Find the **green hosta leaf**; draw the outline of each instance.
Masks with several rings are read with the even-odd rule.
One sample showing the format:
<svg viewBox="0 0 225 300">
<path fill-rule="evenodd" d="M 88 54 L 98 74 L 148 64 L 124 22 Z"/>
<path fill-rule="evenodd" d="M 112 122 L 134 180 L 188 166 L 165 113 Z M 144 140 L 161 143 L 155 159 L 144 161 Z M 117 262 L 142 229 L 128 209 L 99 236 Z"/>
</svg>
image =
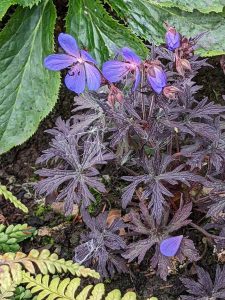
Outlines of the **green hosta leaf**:
<svg viewBox="0 0 225 300">
<path fill-rule="evenodd" d="M 14 4 L 15 4 L 15 0 L 0 0 L 0 22 L 1 20 L 7 11 L 10 6 Z"/>
<path fill-rule="evenodd" d="M 7 11 L 10 6 L 13 5 L 18 4 L 22 6 L 26 7 L 26 6 L 31 8 L 34 5 L 40 4 L 39 3 L 44 0 L 0 0 L 0 22 L 1 20 Z"/>
<path fill-rule="evenodd" d="M 134 33 L 150 41 L 154 41 L 158 44 L 163 43 L 164 41 L 165 30 L 163 26 L 163 22 L 166 21 L 170 24 L 176 26 L 178 31 L 187 36 L 194 36 L 207 30 L 208 32 L 198 43 L 199 48 L 197 52 L 203 56 L 210 56 L 219 55 L 225 53 L 225 41 L 224 37 L 225 27 L 225 12 L 219 14 L 215 13 L 205 14 L 195 11 L 193 13 L 189 13 L 176 8 L 161 7 L 151 4 L 149 0 L 105 0 L 118 14 L 121 17 L 125 19 Z"/>
<path fill-rule="evenodd" d="M 112 18 L 106 11 L 99 0 L 70 0 L 68 14 L 66 20 L 66 25 L 67 31 L 77 39 L 80 45 L 88 49 L 99 62 L 102 62 L 106 60 L 118 49 L 125 46 L 128 46 L 137 52 L 141 56 L 145 57 L 148 51 L 143 42 L 136 37 L 132 32 Z"/>
<path fill-rule="evenodd" d="M 181 9 L 189 12 L 193 12 L 194 9 L 196 9 L 203 13 L 216 12 L 218 13 L 223 11 L 223 7 L 225 6 L 225 0 L 208 0 L 204 1 L 188 0 L 147 0 L 153 4 L 165 7 L 177 7 Z"/>
<path fill-rule="evenodd" d="M 60 82 L 60 78 L 58 73 L 50 72 L 43 67 L 43 61 L 44 57 L 53 52 L 53 34 L 56 17 L 55 7 L 51 1 L 45 1 L 38 6 L 34 6 L 32 9 L 19 7 L 9 22 L 0 34 L 0 72 L 1 76 L 0 85 L 0 154 L 7 151 L 14 146 L 20 144 L 30 137 L 36 130 L 40 122 L 52 109 L 56 101 Z"/>
<path fill-rule="evenodd" d="M 16 3 L 25 7 L 29 7 L 31 8 L 33 6 L 38 4 L 42 1 L 44 0 L 16 0 Z"/>
<path fill-rule="evenodd" d="M 164 21 L 160 14 L 163 10 L 149 4 L 148 0 L 116 0 L 118 1 L 110 0 L 105 0 L 116 12 L 120 17 L 122 19 L 126 21 L 133 32 L 137 35 L 151 42 L 154 40 L 156 44 L 161 44 L 164 40 L 164 36 L 166 31 L 163 25 Z"/>
</svg>

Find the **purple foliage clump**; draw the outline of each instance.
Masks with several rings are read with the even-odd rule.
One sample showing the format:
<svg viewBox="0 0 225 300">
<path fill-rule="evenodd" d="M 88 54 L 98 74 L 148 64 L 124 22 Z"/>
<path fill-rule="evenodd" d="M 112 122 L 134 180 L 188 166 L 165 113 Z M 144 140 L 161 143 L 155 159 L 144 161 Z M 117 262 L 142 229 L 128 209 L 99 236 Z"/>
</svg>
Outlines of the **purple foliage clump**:
<svg viewBox="0 0 225 300">
<path fill-rule="evenodd" d="M 149 213 L 147 206 L 142 201 L 140 204 L 140 213 L 139 213 L 133 211 L 130 213 L 131 223 L 129 230 L 136 239 L 128 245 L 128 248 L 123 256 L 130 262 L 137 258 L 139 263 L 142 262 L 147 252 L 154 247 L 154 253 L 151 260 L 151 266 L 157 269 L 157 273 L 165 280 L 170 273 L 174 271 L 174 267 L 176 266 L 175 262 L 183 263 L 187 259 L 190 261 L 196 261 L 200 258 L 192 240 L 182 235 L 174 236 L 174 232 L 176 232 L 183 227 L 187 226 L 191 221 L 189 218 L 192 208 L 192 204 L 190 203 L 180 207 L 170 221 L 169 218 L 169 213 L 165 213 L 160 224 L 157 224 L 154 219 Z"/>
<path fill-rule="evenodd" d="M 94 268 L 100 273 L 102 277 L 106 277 L 111 276 L 112 278 L 116 271 L 120 273 L 128 273 L 128 269 L 125 260 L 121 256 L 121 252 L 126 249 L 126 244 L 123 238 L 119 234 L 119 230 L 126 227 L 125 223 L 119 218 L 114 219 L 110 225 L 107 221 L 108 213 L 106 212 L 99 214 L 96 218 L 92 217 L 86 212 L 83 215 L 83 219 L 88 228 L 88 232 L 81 235 L 81 241 L 80 245 L 75 248 L 75 252 L 74 261 L 81 264 Z"/>
<path fill-rule="evenodd" d="M 181 280 L 183 284 L 187 290 L 188 295 L 182 295 L 181 298 L 183 300 L 203 300 L 224 299 L 225 297 L 225 267 L 220 267 L 218 264 L 216 271 L 214 283 L 212 280 L 208 272 L 206 271 L 202 268 L 198 266 L 196 268 L 197 276 L 197 280 L 191 279 L 190 279 L 186 277 L 181 278 Z"/>
<path fill-rule="evenodd" d="M 81 204 L 82 208 L 86 208 L 95 199 L 89 188 L 93 188 L 102 193 L 106 192 L 105 185 L 100 181 L 99 172 L 96 167 L 107 163 L 107 161 L 113 159 L 114 155 L 105 149 L 104 145 L 99 142 L 99 147 L 96 146 L 97 138 L 89 137 L 86 139 L 79 139 L 76 134 L 74 134 L 67 121 L 65 124 L 60 118 L 57 122 L 57 127 L 47 132 L 51 133 L 54 137 L 51 143 L 51 147 L 45 151 L 42 156 L 38 159 L 38 163 L 42 163 L 50 160 L 54 161 L 52 168 L 44 168 L 35 172 L 44 178 L 36 184 L 36 190 L 39 194 L 50 195 L 53 191 L 58 191 L 58 195 L 56 201 L 64 200 L 66 206 L 64 206 L 66 214 L 70 214 L 72 212 L 74 203 Z"/>
<path fill-rule="evenodd" d="M 210 66 L 205 59 L 201 59 L 194 53 L 199 39 L 204 39 L 204 33 L 192 38 L 184 37 L 167 23 L 166 46 L 156 46 L 152 43 L 148 58 L 142 59 L 131 49 L 125 47 L 118 51 L 113 58 L 103 64 L 102 73 L 98 68 L 96 62 L 86 51 L 79 49 L 74 38 L 67 34 L 60 34 L 59 43 L 66 53 L 62 54 L 52 54 L 45 59 L 45 66 L 54 71 L 68 69 L 65 82 L 69 89 L 77 93 L 71 118 L 65 121 L 59 118 L 54 128 L 46 131 L 53 136 L 49 148 L 45 150 L 37 162 L 46 166 L 36 172 L 42 177 L 36 185 L 36 191 L 43 196 L 57 191 L 56 201 L 64 201 L 66 214 L 71 213 L 74 203 L 78 204 L 84 222 L 88 230 L 82 234 L 80 244 L 76 247 L 74 260 L 97 269 L 103 277 L 113 276 L 114 272 L 128 272 L 128 264 L 136 259 L 140 264 L 148 252 L 151 257 L 149 265 L 165 280 L 169 274 L 176 272 L 178 264 L 190 263 L 201 259 L 198 251 L 186 230 L 187 226 L 192 227 L 205 236 L 215 247 L 216 251 L 221 251 L 225 246 L 225 190 L 224 186 L 225 158 L 225 125 L 225 106 L 215 103 L 205 96 L 200 98 L 199 92 L 202 87 L 196 84 L 195 77 L 201 68 Z M 110 210 L 109 201 L 105 201 L 109 189 L 101 174 L 108 175 L 111 180 L 116 172 L 114 183 L 122 186 L 117 204 L 121 206 L 123 214 L 129 217 L 126 226 L 120 217 L 111 224 L 108 223 L 106 210 Z M 103 211 L 96 218 L 88 214 L 89 205 L 95 201 L 95 191 L 102 195 Z M 208 275 L 198 268 L 199 282 L 195 284 L 202 289 L 199 295 L 189 288 L 192 294 L 203 298 L 182 298 L 185 299 L 202 299 L 210 294 L 207 289 L 200 286 L 206 278 L 210 283 Z M 220 288 L 216 288 L 224 271 L 218 268 L 213 293 L 221 292 Z M 184 285 L 188 285 L 188 280 L 183 280 Z M 119 233 L 123 227 L 123 238 Z"/>
</svg>

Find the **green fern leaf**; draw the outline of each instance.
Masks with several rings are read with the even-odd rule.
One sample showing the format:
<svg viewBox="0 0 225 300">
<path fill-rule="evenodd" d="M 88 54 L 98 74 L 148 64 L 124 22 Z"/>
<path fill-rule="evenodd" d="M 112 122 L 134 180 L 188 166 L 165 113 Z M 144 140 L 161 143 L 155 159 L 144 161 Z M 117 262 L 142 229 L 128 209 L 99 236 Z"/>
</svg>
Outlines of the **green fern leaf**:
<svg viewBox="0 0 225 300">
<path fill-rule="evenodd" d="M 79 294 L 77 294 L 78 288 L 81 287 L 81 282 L 80 278 L 76 278 L 72 279 L 67 278 L 60 281 L 60 278 L 58 277 L 51 279 L 49 275 L 44 275 L 38 274 L 34 279 L 29 273 L 23 272 L 23 283 L 25 283 L 27 289 L 31 289 L 31 293 L 37 294 L 37 300 L 47 299 L 48 300 L 88 300 L 101 300 L 105 292 L 105 288 L 103 283 L 96 284 L 93 288 L 93 285 L 88 285 L 83 288 Z M 106 296 L 105 300 L 136 300 L 136 294 L 133 292 L 127 292 L 121 299 L 121 292 L 117 289 L 112 291 Z M 89 295 L 92 289 L 92 292 L 90 296 Z"/>
<path fill-rule="evenodd" d="M 1 224 L 0 225 L 0 251 L 7 252 L 15 252 L 19 250 L 20 248 L 19 243 L 24 240 L 31 237 L 35 234 L 36 230 L 35 228 L 31 227 L 30 228 L 27 224 L 23 224 L 11 225 L 7 227 L 5 225 Z"/>
<path fill-rule="evenodd" d="M 106 300 L 136 300 L 136 294 L 133 292 L 128 292 L 122 297 L 121 298 L 121 294 L 120 290 L 116 289 L 112 291 L 108 293 L 108 294 L 105 299 Z"/>
<path fill-rule="evenodd" d="M 133 292 L 127 292 L 122 298 L 121 300 L 136 300 L 136 294 Z"/>
<path fill-rule="evenodd" d="M 0 288 L 0 300 L 12 299 L 12 297 L 14 294 L 16 286 L 16 284 L 11 284 L 11 285 L 6 288 L 8 289 L 5 289 L 1 287 Z"/>
<path fill-rule="evenodd" d="M 108 294 L 105 299 L 106 300 L 120 300 L 121 298 L 121 294 L 120 290 L 116 289 L 112 291 L 108 293 Z"/>
<path fill-rule="evenodd" d="M 36 274 L 35 267 L 36 266 L 42 274 L 46 274 L 51 273 L 49 274 L 64 273 L 69 272 L 73 275 L 81 276 L 86 277 L 88 276 L 99 279 L 100 278 L 99 274 L 95 271 L 80 265 L 70 260 L 66 261 L 65 259 L 59 259 L 56 253 L 51 254 L 49 250 L 45 249 L 40 252 L 34 249 L 27 255 L 21 252 L 13 253 L 6 253 L 0 256 L 0 265 L 6 265 L 10 266 L 12 272 L 14 272 L 14 265 L 17 269 L 18 265 L 23 266 L 26 270 L 32 274 Z"/>
<path fill-rule="evenodd" d="M 102 300 L 105 292 L 105 288 L 103 283 L 99 283 L 94 286 L 90 285 L 81 288 L 81 278 L 76 278 L 72 279 L 66 278 L 62 280 L 58 277 L 59 276 L 51 278 L 49 274 L 39 274 L 35 277 L 31 276 L 39 269 L 40 272 L 57 273 L 69 272 L 79 276 L 83 275 L 99 278 L 99 274 L 94 271 L 69 261 L 65 261 L 64 259 L 58 259 L 57 254 L 52 254 L 47 250 L 43 250 L 40 252 L 32 249 L 28 255 L 21 252 L 13 253 L 6 253 L 0 256 L 0 300 L 10 299 L 13 300 L 26 299 L 22 297 L 26 294 L 27 299 L 31 299 L 31 294 L 35 295 L 32 299 L 40 300 L 44 299 L 49 300 Z M 133 292 L 128 292 L 122 298 L 121 293 L 117 288 L 108 294 L 104 299 L 107 300 L 136 300 L 136 294 Z M 17 297 L 12 297 L 15 291 L 16 286 L 22 284 L 26 284 L 26 289 L 17 287 Z M 26 273 L 23 269 L 30 271 Z M 64 264 L 64 268 L 60 265 Z"/>
<path fill-rule="evenodd" d="M 105 292 L 105 288 L 103 283 L 100 283 L 96 285 L 95 286 L 89 299 L 90 300 L 101 300 Z"/>
<path fill-rule="evenodd" d="M 33 296 L 30 291 L 31 290 L 29 290 L 24 287 L 20 285 L 16 287 L 14 294 L 12 298 L 9 299 L 13 300 L 17 300 L 32 299 L 34 300 Z"/>
<path fill-rule="evenodd" d="M 23 272 L 23 283 L 27 283 L 26 287 L 27 289 L 31 289 L 31 293 L 35 294 L 38 293 L 37 300 L 41 300 L 46 298 L 46 296 L 48 300 L 60 299 L 61 300 L 71 300 L 75 299 L 74 293 L 76 292 L 77 288 L 80 284 L 80 279 L 76 277 L 76 283 L 68 278 L 65 279 L 60 282 L 60 278 L 56 277 L 51 280 L 50 279 L 49 275 L 44 275 L 39 274 L 34 278 L 28 273 Z M 88 293 L 87 288 L 88 287 L 90 286 L 86 286 L 80 294 L 84 291 L 84 295 Z M 83 299 L 82 300 L 87 298 L 80 298 L 80 300 Z M 79 281 L 77 281 L 77 279 L 79 279 Z M 75 290 L 74 288 L 75 285 Z M 90 288 L 92 287 L 91 285 Z"/>
<path fill-rule="evenodd" d="M 0 290 L 1 294 L 6 295 L 12 291 L 22 280 L 22 276 L 21 267 L 19 264 L 16 268 L 16 266 L 14 266 L 14 269 L 12 273 L 10 271 L 10 266 L 6 265 L 0 265 Z"/>
<path fill-rule="evenodd" d="M 21 210 L 25 213 L 28 213 L 28 208 L 15 197 L 11 192 L 7 190 L 6 186 L 2 185 L 0 185 L 0 195 L 3 195 L 5 199 L 10 201 L 15 207 L 20 209 Z"/>
</svg>

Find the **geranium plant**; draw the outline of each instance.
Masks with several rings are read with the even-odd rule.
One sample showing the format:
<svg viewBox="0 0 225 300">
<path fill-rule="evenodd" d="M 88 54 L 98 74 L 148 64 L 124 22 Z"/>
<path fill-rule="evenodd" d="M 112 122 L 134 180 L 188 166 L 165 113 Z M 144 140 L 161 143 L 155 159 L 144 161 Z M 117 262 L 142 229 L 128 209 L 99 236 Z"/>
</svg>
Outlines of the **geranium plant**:
<svg viewBox="0 0 225 300">
<path fill-rule="evenodd" d="M 196 95 L 201 87 L 195 83 L 194 78 L 202 67 L 209 65 L 205 59 L 201 59 L 194 53 L 199 41 L 205 37 L 203 33 L 191 38 L 183 37 L 174 27 L 167 25 L 166 46 L 155 46 L 152 42 L 148 57 L 144 60 L 132 49 L 125 47 L 116 51 L 114 59 L 104 62 L 101 70 L 88 52 L 79 49 L 76 40 L 68 34 L 59 34 L 59 42 L 66 53 L 50 54 L 45 60 L 46 68 L 56 71 L 66 68 L 65 83 L 68 88 L 78 94 L 75 98 L 75 107 L 69 120 L 58 119 L 56 127 L 48 131 L 53 137 L 50 148 L 44 151 L 42 156 L 38 159 L 38 163 L 52 163 L 49 167 L 37 171 L 43 178 L 35 186 L 38 193 L 47 195 L 57 191 L 56 201 L 63 200 L 65 204 L 65 212 L 70 214 L 73 202 L 79 205 L 84 224 L 88 227 L 88 232 L 82 235 L 80 245 L 75 248 L 74 260 L 96 268 L 103 277 L 111 276 L 116 272 L 128 272 L 130 262 L 137 259 L 140 264 L 147 253 L 151 253 L 150 265 L 165 281 L 171 273 L 177 272 L 177 266 L 191 263 L 202 259 L 199 250 L 186 231 L 188 225 L 206 236 L 218 249 L 224 243 L 224 230 L 218 231 L 224 223 L 224 185 L 219 175 L 224 171 L 225 161 L 225 150 L 223 146 L 225 106 L 214 103 L 207 98 L 197 99 Z M 121 191 L 120 203 L 125 217 L 117 216 L 112 223 L 108 222 L 106 210 L 97 216 L 89 216 L 88 207 L 93 199 L 93 189 L 107 196 L 107 188 L 103 184 L 101 175 L 109 163 L 122 173 L 120 180 L 126 185 Z M 193 216 L 203 212 L 204 227 L 193 221 Z M 212 234 L 206 230 L 213 228 L 219 234 Z M 204 190 L 209 191 L 205 197 Z M 183 280 L 186 286 L 188 281 Z"/>
</svg>

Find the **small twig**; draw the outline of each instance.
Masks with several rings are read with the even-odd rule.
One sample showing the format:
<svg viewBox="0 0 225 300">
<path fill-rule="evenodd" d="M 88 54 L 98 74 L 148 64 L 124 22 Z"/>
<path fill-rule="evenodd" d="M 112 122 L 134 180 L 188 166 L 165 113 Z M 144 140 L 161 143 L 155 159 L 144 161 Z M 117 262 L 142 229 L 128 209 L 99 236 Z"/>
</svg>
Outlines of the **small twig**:
<svg viewBox="0 0 225 300">
<path fill-rule="evenodd" d="M 223 237 L 212 234 L 209 233 L 201 227 L 192 222 L 190 222 L 189 225 L 196 229 L 204 235 L 209 238 L 212 239 L 225 240 L 225 237 Z"/>
<path fill-rule="evenodd" d="M 225 194 L 225 191 L 219 191 L 217 192 L 212 192 L 210 196 L 210 194 L 197 200 L 198 201 L 206 200 L 207 199 L 211 196 L 217 196 L 215 195 Z"/>
<path fill-rule="evenodd" d="M 121 166 L 122 169 L 128 173 L 134 176 L 137 176 L 140 175 L 136 172 L 132 170 L 125 166 Z"/>
<path fill-rule="evenodd" d="M 151 118 L 154 104 L 155 99 L 155 95 L 153 94 L 151 98 L 151 102 L 150 105 L 148 118 Z"/>
<path fill-rule="evenodd" d="M 201 260 L 205 255 L 206 255 L 208 247 L 207 238 L 204 237 L 202 240 L 202 241 L 204 245 L 204 249 L 200 257 Z"/>
<path fill-rule="evenodd" d="M 142 92 L 143 88 L 144 77 L 144 73 L 142 69 L 141 74 L 141 88 L 140 86 L 141 90 L 141 100 L 142 106 L 143 120 L 146 120 L 146 116 L 145 105 L 145 101 L 143 96 L 144 96 Z"/>
</svg>

